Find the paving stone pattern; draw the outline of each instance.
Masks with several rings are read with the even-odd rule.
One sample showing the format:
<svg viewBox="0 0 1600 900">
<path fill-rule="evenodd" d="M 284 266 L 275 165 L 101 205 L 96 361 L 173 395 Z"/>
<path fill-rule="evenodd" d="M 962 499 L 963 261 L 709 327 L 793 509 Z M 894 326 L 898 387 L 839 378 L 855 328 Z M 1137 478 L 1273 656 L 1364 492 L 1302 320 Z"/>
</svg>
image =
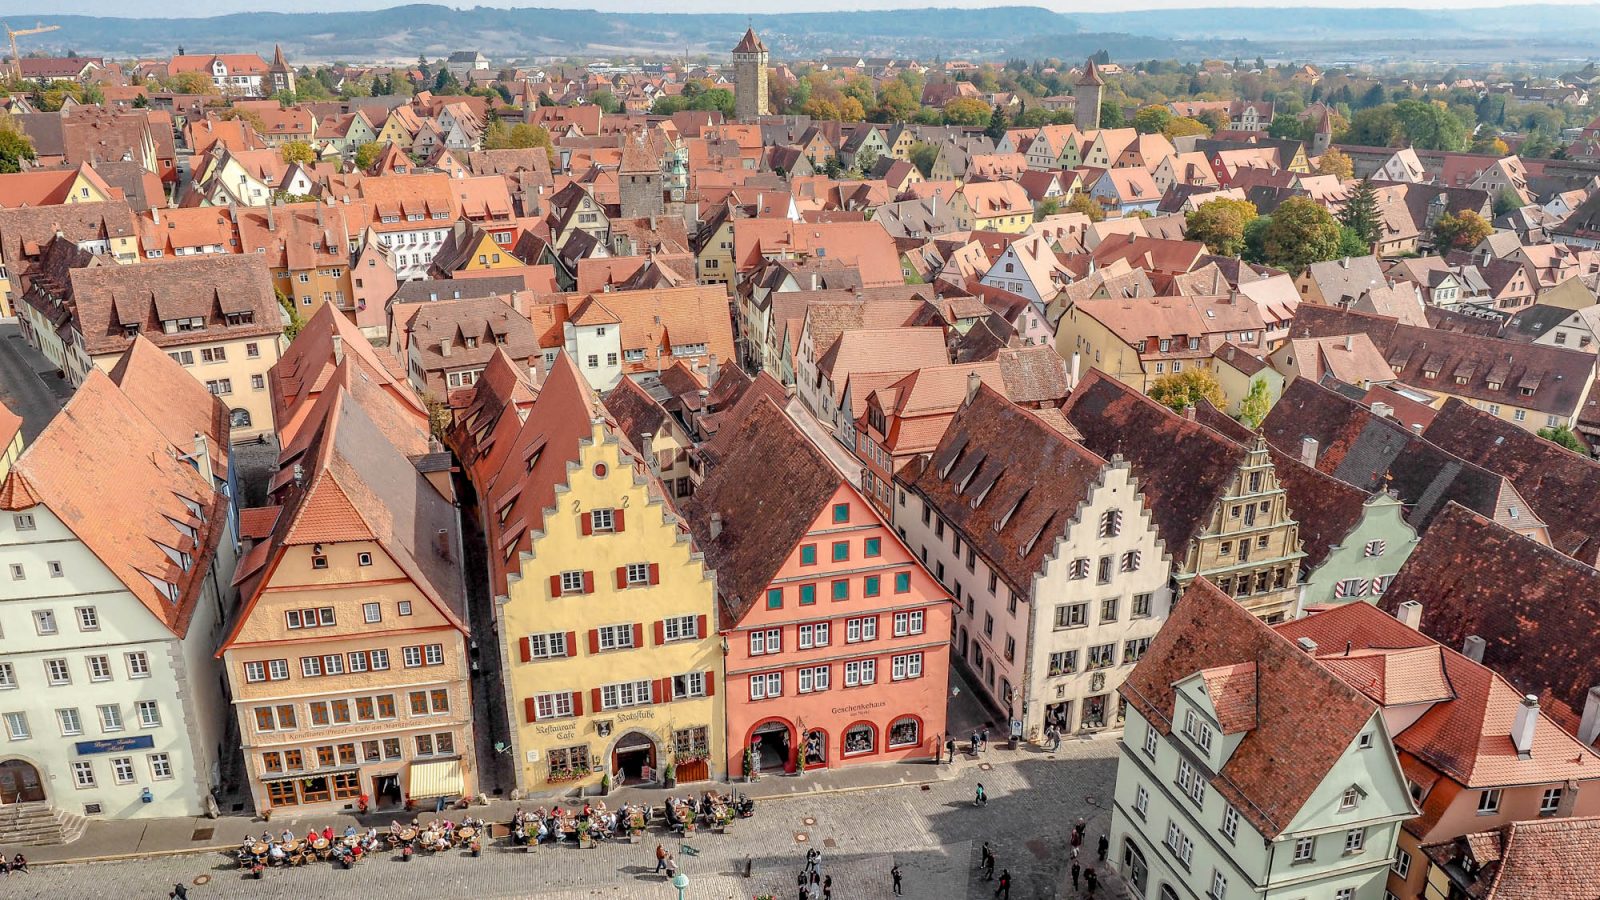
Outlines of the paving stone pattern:
<svg viewBox="0 0 1600 900">
<path fill-rule="evenodd" d="M 996 848 L 1000 868 L 1012 872 L 1014 900 L 1070 897 L 1068 836 L 1079 815 L 1090 821 L 1082 859 L 1091 861 L 1096 839 L 1109 826 L 1109 797 L 1115 773 L 1114 741 L 1068 742 L 1057 754 L 1027 753 L 989 767 L 965 764 L 953 778 L 924 786 L 902 786 L 761 801 L 754 819 L 740 821 L 730 835 L 700 834 L 688 841 L 701 853 L 677 856 L 691 883 L 684 896 L 696 900 L 745 900 L 768 891 L 781 900 L 796 897 L 796 879 L 808 846 L 823 851 L 823 873 L 833 876 L 835 900 L 873 900 L 891 897 L 890 866 L 900 863 L 906 897 L 977 900 L 993 896 L 994 884 L 981 881 L 976 868 L 982 840 Z M 268 898 L 371 897 L 385 900 L 530 897 L 554 899 L 675 897 L 664 876 L 652 874 L 657 841 L 676 851 L 682 841 L 654 832 L 638 845 L 604 844 L 592 850 L 543 847 L 531 854 L 490 847 L 479 860 L 460 852 L 403 862 L 383 856 L 344 872 L 324 863 L 296 870 L 268 871 L 261 881 L 244 879 L 230 861 L 216 855 L 175 856 L 134 861 L 50 866 L 0 880 L 0 897 L 15 900 L 100 897 L 114 884 L 117 898 L 163 898 L 178 880 L 190 885 L 190 898 Z M 972 806 L 975 784 L 981 780 L 991 799 L 984 809 Z M 191 886 L 201 874 L 212 878 L 205 886 Z M 747 857 L 754 876 L 742 877 Z M 275 832 L 286 824 L 275 819 L 270 825 Z"/>
</svg>

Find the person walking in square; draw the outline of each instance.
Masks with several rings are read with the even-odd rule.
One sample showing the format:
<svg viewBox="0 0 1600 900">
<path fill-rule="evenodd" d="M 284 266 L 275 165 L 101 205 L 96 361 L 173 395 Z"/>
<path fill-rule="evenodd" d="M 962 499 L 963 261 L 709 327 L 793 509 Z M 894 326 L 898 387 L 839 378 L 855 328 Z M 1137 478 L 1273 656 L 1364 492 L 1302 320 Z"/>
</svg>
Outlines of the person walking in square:
<svg viewBox="0 0 1600 900">
<path fill-rule="evenodd" d="M 832 900 L 832 882 L 831 875 L 823 877 L 822 886 L 822 896 L 823 900 Z"/>
<path fill-rule="evenodd" d="M 1011 883 L 1011 877 L 1008 870 L 1003 869 L 994 896 L 1003 900 L 1009 900 L 1009 894 Z"/>
<path fill-rule="evenodd" d="M 658 844 L 655 850 L 656 862 L 656 867 L 653 873 L 660 873 L 666 866 L 667 852 L 663 845 Z"/>
<path fill-rule="evenodd" d="M 1101 835 L 1098 840 L 1097 845 L 1097 854 L 1099 862 L 1104 862 L 1107 857 L 1109 846 L 1109 838 L 1105 835 Z"/>
<path fill-rule="evenodd" d="M 1090 897 L 1094 896 L 1096 892 L 1098 884 L 1098 875 L 1092 866 L 1085 870 L 1085 877 L 1087 892 Z"/>
<path fill-rule="evenodd" d="M 993 858 L 993 854 L 990 848 L 989 842 L 985 841 L 982 845 L 981 849 L 980 864 L 980 871 L 988 870 L 992 866 Z"/>
<path fill-rule="evenodd" d="M 1077 861 L 1073 861 L 1071 865 L 1071 875 L 1074 886 L 1074 890 L 1078 890 L 1080 886 L 1080 882 L 1081 866 Z"/>
<path fill-rule="evenodd" d="M 892 866 L 890 874 L 892 878 L 894 895 L 902 895 L 902 873 L 899 865 L 896 863 Z"/>
</svg>

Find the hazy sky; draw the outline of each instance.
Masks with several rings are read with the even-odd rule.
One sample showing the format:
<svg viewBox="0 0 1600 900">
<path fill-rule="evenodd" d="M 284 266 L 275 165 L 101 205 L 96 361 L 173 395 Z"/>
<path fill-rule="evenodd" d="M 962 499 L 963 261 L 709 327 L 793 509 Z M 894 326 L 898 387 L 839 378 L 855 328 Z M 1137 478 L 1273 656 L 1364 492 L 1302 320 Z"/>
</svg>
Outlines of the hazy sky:
<svg viewBox="0 0 1600 900">
<path fill-rule="evenodd" d="M 447 6 L 534 7 L 596 9 L 621 12 L 785 12 L 909 8 L 936 6 L 989 7 L 1003 5 L 1033 5 L 1069 12 L 1117 11 L 1173 7 L 1258 6 L 1281 6 L 1280 0 L 1075 0 L 1070 4 L 1056 0 L 845 0 L 817 0 L 801 5 L 788 0 L 609 0 L 475 0 L 471 3 L 440 3 Z M 131 3 L 126 0 L 0 0 L 0 15 L 46 19 L 51 15 L 75 14 L 132 17 L 186 17 L 262 11 L 260 0 L 209 0 L 203 3 L 161 4 Z M 1515 5 L 1504 0 L 1295 0 L 1302 6 L 1444 8 Z M 269 5 L 273 12 L 322 12 L 385 8 L 404 4 L 395 0 L 277 0 Z M 1546 3 L 1582 3 L 1594 0 L 1541 0 Z"/>
</svg>

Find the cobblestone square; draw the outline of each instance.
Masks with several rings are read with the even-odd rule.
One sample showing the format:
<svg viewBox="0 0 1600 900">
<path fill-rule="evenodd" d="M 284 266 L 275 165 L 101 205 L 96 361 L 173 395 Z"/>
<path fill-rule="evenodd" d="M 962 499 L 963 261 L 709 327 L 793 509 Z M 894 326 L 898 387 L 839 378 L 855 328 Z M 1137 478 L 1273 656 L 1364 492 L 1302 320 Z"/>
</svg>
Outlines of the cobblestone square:
<svg viewBox="0 0 1600 900">
<path fill-rule="evenodd" d="M 832 875 L 836 900 L 875 900 L 892 896 L 889 868 L 900 864 L 907 898 L 983 898 L 993 896 L 994 884 L 981 881 L 976 868 L 981 843 L 988 839 L 998 855 L 997 871 L 1010 870 L 1015 900 L 1075 896 L 1060 889 L 1069 860 L 1068 835 L 1080 815 L 1089 821 L 1082 860 L 1092 862 L 1096 840 L 1109 826 L 1109 800 L 1115 773 L 1115 742 L 1105 738 L 1064 744 L 1058 754 L 990 752 L 983 762 L 962 761 L 952 777 L 935 783 L 762 800 L 753 819 L 739 821 L 730 835 L 700 834 L 684 842 L 654 830 L 639 844 L 605 844 L 583 852 L 567 845 L 525 853 L 492 846 L 477 860 L 460 851 L 405 863 L 384 855 L 344 872 L 324 863 L 293 870 L 268 871 L 260 882 L 244 878 L 229 859 L 213 853 L 117 862 L 45 866 L 0 880 L 0 896 L 7 898 L 162 898 L 178 880 L 190 885 L 191 898 L 475 898 L 675 897 L 664 876 L 653 874 L 655 844 L 691 844 L 699 854 L 679 854 L 680 868 L 692 879 L 685 898 L 730 900 L 770 893 L 781 899 L 796 896 L 796 877 L 808 846 L 823 850 L 823 874 Z M 986 808 L 973 807 L 974 786 L 981 780 L 991 798 Z M 269 828 L 302 830 L 312 823 L 274 820 Z M 192 886 L 200 875 L 210 875 L 207 885 Z M 747 859 L 753 876 L 743 877 Z"/>
</svg>

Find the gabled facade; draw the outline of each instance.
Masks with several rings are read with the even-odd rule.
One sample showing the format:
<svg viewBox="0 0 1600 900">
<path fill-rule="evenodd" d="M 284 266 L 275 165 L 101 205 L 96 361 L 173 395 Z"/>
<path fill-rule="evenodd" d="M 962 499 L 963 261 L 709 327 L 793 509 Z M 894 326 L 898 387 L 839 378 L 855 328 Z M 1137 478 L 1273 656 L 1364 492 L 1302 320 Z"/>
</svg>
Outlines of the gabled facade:
<svg viewBox="0 0 1600 900">
<path fill-rule="evenodd" d="M 838 767 L 861 763 L 932 759 L 944 732 L 952 601 L 888 524 L 774 401 L 752 390 L 727 427 L 706 448 L 706 477 L 685 507 L 695 539 L 717 570 L 722 632 L 727 642 L 727 766 L 730 773 L 742 771 L 747 750 L 752 769 L 766 772 Z"/>
<path fill-rule="evenodd" d="M 568 356 L 560 354 L 526 414 L 500 414 L 476 442 L 481 451 L 469 466 L 489 547 L 489 566 L 517 786 L 525 792 L 591 787 L 608 775 L 612 784 L 661 781 L 670 763 L 680 781 L 698 781 L 723 775 L 721 692 L 723 656 L 716 632 L 715 580 L 675 513 L 650 465 L 610 418 Z M 503 354 L 497 354 L 479 387 L 482 403 L 507 410 L 526 381 Z"/>
<path fill-rule="evenodd" d="M 286 441 L 269 492 L 270 505 L 245 511 L 241 528 L 250 546 L 234 576 L 242 603 L 219 650 L 233 693 L 248 786 L 258 810 L 329 811 L 353 806 L 364 796 L 377 808 L 471 796 L 477 780 L 460 533 L 456 510 L 423 469 L 434 469 L 426 433 L 401 411 L 397 401 L 348 372 L 357 360 L 347 354 L 332 388 L 318 395 L 292 441 Z"/>
<path fill-rule="evenodd" d="M 1380 900 L 1401 822 L 1416 814 L 1380 708 L 1203 580 L 1191 585 L 1121 691 L 1130 708 L 1120 750 L 1111 826 L 1112 863 L 1138 897 L 1184 898 L 1244 896 L 1280 900 L 1316 897 L 1340 900 Z"/>
<path fill-rule="evenodd" d="M 1166 619 L 1171 602 L 1168 559 L 1127 463 L 1104 460 L 991 389 L 975 382 L 935 452 L 912 462 L 898 480 L 893 524 L 961 604 L 953 648 L 990 706 L 1023 723 L 1024 738 L 1037 742 L 1050 725 L 1068 734 L 1120 727 L 1124 716 L 1115 691 Z"/>
<path fill-rule="evenodd" d="M 1171 411 L 1094 369 L 1089 371 L 1062 409 L 1081 434 L 1083 444 L 1104 458 L 1119 454 L 1130 461 L 1172 560 L 1177 585 L 1184 588 L 1201 575 L 1268 623 L 1283 620 L 1295 609 L 1297 572 L 1303 555 L 1297 525 L 1275 471 L 1265 439 L 1258 438 L 1246 446 L 1202 424 Z"/>
<path fill-rule="evenodd" d="M 204 815 L 223 782 L 228 758 L 227 700 L 212 653 L 233 595 L 224 581 L 235 560 L 225 411 L 154 348 L 134 348 L 144 359 L 125 368 L 122 383 L 95 371 L 13 466 L 0 487 L 0 562 L 10 574 L 0 592 L 0 623 L 7 640 L 0 666 L 0 809 L 16 803 L 44 803 L 54 810 L 57 829 L 81 815 L 119 819 Z M 163 409 L 150 398 L 163 395 L 177 409 Z"/>
</svg>

